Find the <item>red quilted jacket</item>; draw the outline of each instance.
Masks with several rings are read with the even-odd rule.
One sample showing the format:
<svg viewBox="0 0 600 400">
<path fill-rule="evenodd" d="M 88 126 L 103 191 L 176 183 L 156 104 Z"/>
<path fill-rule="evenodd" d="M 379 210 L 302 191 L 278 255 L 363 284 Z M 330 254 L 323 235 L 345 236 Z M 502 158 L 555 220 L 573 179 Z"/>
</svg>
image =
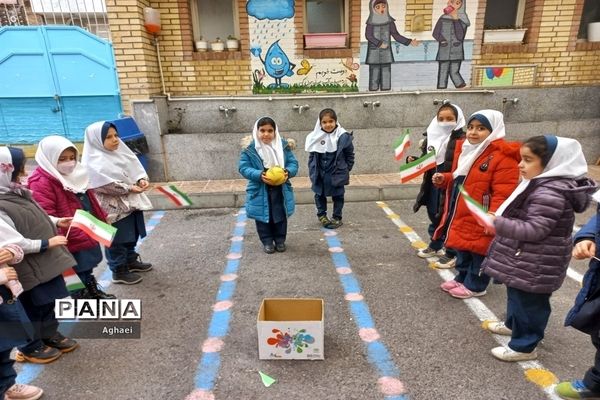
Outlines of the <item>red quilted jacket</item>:
<svg viewBox="0 0 600 400">
<path fill-rule="evenodd" d="M 38 166 L 28 178 L 28 186 L 32 191 L 33 197 L 48 214 L 55 217 L 63 218 L 72 217 L 77 209 L 81 209 L 82 205 L 75 193 L 64 190 L 62 184 L 53 176 Z M 67 249 L 72 253 L 91 248 L 99 244 L 78 228 L 72 228 L 69 233 Z M 100 206 L 92 190 L 87 190 L 87 194 L 90 200 L 92 208 L 91 213 L 97 218 L 103 221 L 106 221 L 106 214 Z M 65 235 L 67 231 L 59 229 L 59 233 Z"/>
<path fill-rule="evenodd" d="M 495 212 L 498 208 L 517 186 L 519 179 L 518 164 L 520 160 L 520 143 L 512 142 L 506 142 L 501 138 L 490 143 L 489 145 L 473 164 L 463 184 L 468 193 L 481 204 L 487 205 L 490 212 Z M 468 209 L 462 197 L 460 195 L 446 235 L 445 247 L 485 255 L 494 235 L 486 231 L 476 220 Z M 446 207 L 441 221 L 433 237 L 439 238 L 443 235 L 442 231 L 450 214 L 448 207 L 452 190 L 447 190 Z M 456 169 L 465 138 L 456 144 L 452 171 Z M 453 172 L 443 173 L 445 179 L 443 185 L 449 189 L 453 187 Z"/>
</svg>

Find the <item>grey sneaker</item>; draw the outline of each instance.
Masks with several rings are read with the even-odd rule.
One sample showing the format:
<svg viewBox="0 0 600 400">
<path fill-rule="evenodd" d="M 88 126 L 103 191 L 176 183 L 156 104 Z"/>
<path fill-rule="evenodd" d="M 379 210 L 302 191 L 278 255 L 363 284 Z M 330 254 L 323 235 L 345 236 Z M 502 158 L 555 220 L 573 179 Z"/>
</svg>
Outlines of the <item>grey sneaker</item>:
<svg viewBox="0 0 600 400">
<path fill-rule="evenodd" d="M 343 223 L 341 219 L 333 218 L 329 221 L 331 222 L 325 227 L 329 229 L 334 229 L 338 228 L 343 225 Z"/>
<path fill-rule="evenodd" d="M 138 274 L 130 271 L 127 266 L 117 267 L 117 271 L 112 273 L 112 282 L 114 283 L 132 285 L 141 282 L 143 278 Z"/>
<path fill-rule="evenodd" d="M 432 263 L 432 266 L 439 269 L 447 269 L 452 268 L 455 266 L 456 262 L 456 258 L 451 258 L 444 254 L 438 257 L 438 260 Z"/>
<path fill-rule="evenodd" d="M 421 258 L 428 258 L 436 256 L 444 255 L 445 253 L 443 249 L 437 250 L 435 250 L 429 247 L 423 249 L 419 249 L 417 253 L 417 256 Z"/>
</svg>

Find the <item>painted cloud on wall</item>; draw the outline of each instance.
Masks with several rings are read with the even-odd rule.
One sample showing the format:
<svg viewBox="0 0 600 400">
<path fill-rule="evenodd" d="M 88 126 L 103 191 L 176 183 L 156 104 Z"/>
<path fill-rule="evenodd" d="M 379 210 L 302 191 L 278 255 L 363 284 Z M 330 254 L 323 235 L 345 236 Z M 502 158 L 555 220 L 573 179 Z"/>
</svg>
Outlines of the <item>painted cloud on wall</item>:
<svg viewBox="0 0 600 400">
<path fill-rule="evenodd" d="M 294 0 L 248 0 L 246 6 L 247 14 L 261 20 L 265 19 L 274 20 L 292 18 L 294 15 Z"/>
</svg>

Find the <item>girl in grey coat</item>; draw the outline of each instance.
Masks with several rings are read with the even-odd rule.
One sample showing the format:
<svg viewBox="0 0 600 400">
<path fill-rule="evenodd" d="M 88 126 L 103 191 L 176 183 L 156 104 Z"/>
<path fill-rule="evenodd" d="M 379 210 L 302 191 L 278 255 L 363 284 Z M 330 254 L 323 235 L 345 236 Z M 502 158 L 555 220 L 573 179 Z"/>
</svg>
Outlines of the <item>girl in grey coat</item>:
<svg viewBox="0 0 600 400">
<path fill-rule="evenodd" d="M 560 288 L 564 280 L 570 259 L 573 242 L 571 235 L 574 222 L 574 214 L 585 211 L 590 201 L 590 196 L 595 190 L 595 182 L 583 176 L 587 173 L 587 165 L 579 143 L 573 139 L 547 135 L 532 137 L 524 143 L 520 150 L 522 159 L 518 166 L 523 180 L 512 194 L 497 210 L 495 220 L 496 236 L 489 249 L 487 257 L 482 265 L 482 272 L 507 285 L 507 313 L 505 322 L 488 322 L 487 329 L 498 334 L 511 335 L 507 348 L 501 346 L 492 349 L 493 356 L 504 361 L 523 361 L 537 358 L 536 346 L 542 339 L 551 312 L 550 301 L 551 294 Z"/>
<path fill-rule="evenodd" d="M 467 85 L 460 73 L 461 64 L 464 59 L 464 48 L 463 44 L 470 22 L 465 10 L 465 0 L 449 0 L 448 5 L 444 10 L 444 14 L 439 18 L 433 30 L 432 35 L 439 45 L 436 59 L 438 62 L 438 72 L 437 89 L 446 89 L 448 84 L 448 78 L 450 77 L 456 88 L 462 88 Z"/>
<path fill-rule="evenodd" d="M 369 90 L 371 91 L 391 89 L 391 65 L 394 61 L 391 45 L 392 36 L 398 42 L 406 46 L 409 45 L 416 46 L 420 43 L 415 39 L 410 39 L 400 35 L 395 24 L 395 20 L 389 15 L 388 4 L 387 0 L 370 0 L 370 14 L 366 22 L 366 27 L 365 36 L 368 41 L 366 59 L 365 63 L 369 65 Z"/>
</svg>

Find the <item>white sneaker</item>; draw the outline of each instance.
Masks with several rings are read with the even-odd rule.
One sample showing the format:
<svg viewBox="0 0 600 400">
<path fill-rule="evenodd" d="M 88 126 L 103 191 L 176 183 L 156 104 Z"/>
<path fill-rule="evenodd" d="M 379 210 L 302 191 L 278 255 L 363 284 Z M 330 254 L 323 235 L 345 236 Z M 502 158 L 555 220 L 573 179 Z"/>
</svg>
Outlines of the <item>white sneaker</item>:
<svg viewBox="0 0 600 400">
<path fill-rule="evenodd" d="M 43 390 L 40 388 L 35 386 L 22 384 L 15 384 L 6 392 L 5 396 L 5 400 L 36 400 L 40 398 L 43 394 Z"/>
<path fill-rule="evenodd" d="M 417 253 L 417 256 L 421 258 L 428 258 L 436 256 L 440 256 L 444 254 L 446 254 L 445 253 L 444 249 L 437 250 L 437 251 L 429 247 L 427 247 L 423 249 L 419 249 Z"/>
<path fill-rule="evenodd" d="M 537 359 L 537 353 L 536 349 L 529 353 L 518 352 L 506 347 L 501 346 L 492 349 L 491 352 L 493 356 L 500 360 L 509 362 L 524 361 Z"/>
<path fill-rule="evenodd" d="M 485 325 L 485 329 L 493 333 L 501 335 L 510 336 L 512 335 L 512 330 L 506 327 L 505 323 L 501 321 L 488 321 Z"/>
</svg>

